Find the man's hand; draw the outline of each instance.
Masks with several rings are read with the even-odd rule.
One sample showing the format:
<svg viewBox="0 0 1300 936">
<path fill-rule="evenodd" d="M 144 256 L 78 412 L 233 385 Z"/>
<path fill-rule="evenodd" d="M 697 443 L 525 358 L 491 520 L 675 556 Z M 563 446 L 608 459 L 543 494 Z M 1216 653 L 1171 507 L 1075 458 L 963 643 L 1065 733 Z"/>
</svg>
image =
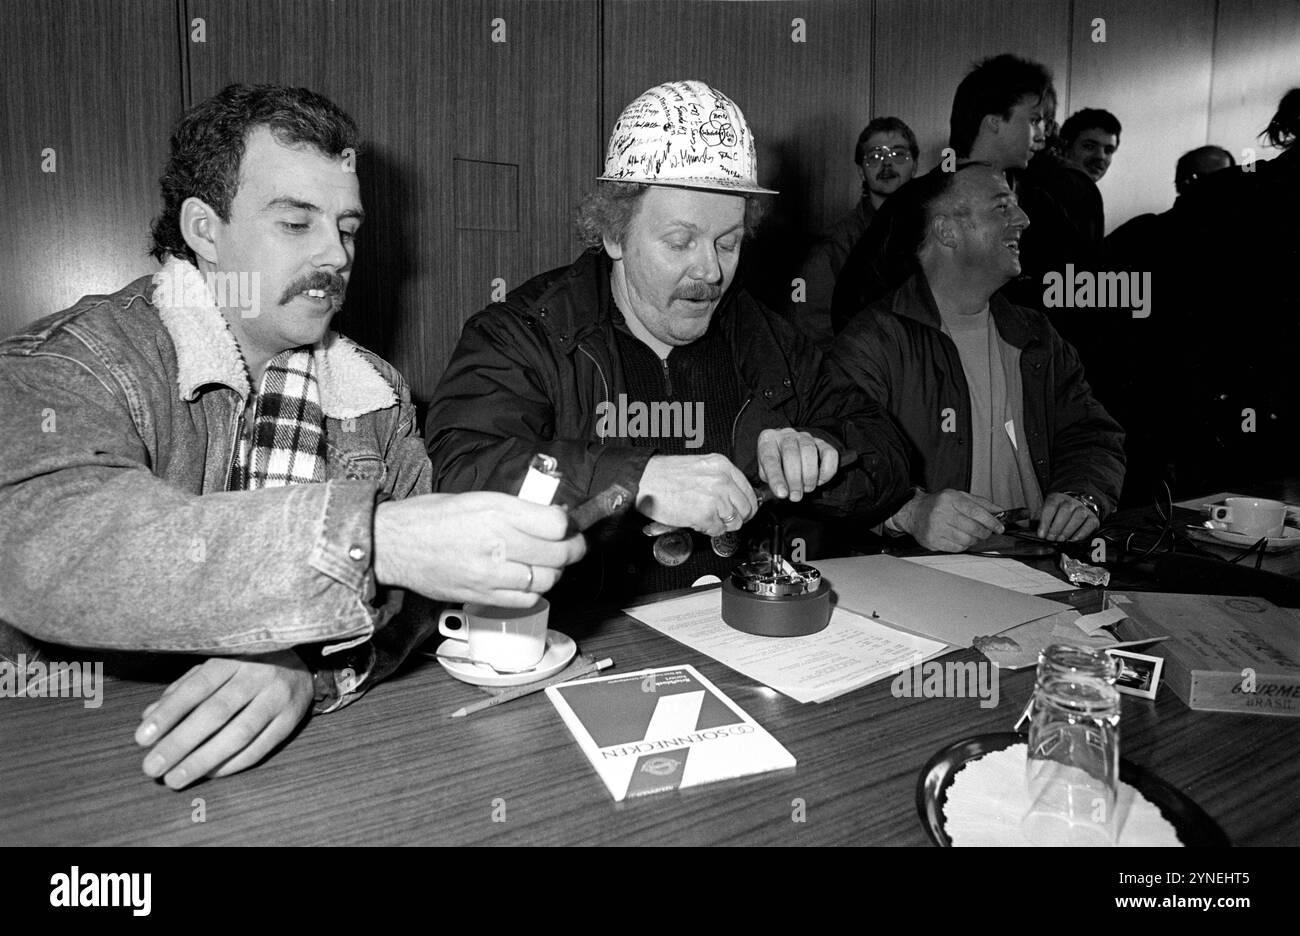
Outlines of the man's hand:
<svg viewBox="0 0 1300 936">
<path fill-rule="evenodd" d="M 994 515 L 1002 509 L 984 498 L 961 491 L 948 489 L 934 494 L 919 495 L 899 510 L 893 519 L 896 525 L 914 537 L 920 545 L 927 549 L 945 552 L 961 552 L 992 535 L 1002 533 L 1003 526 Z"/>
<path fill-rule="evenodd" d="M 406 587 L 435 600 L 484 603 L 504 607 L 531 607 L 556 584 L 565 566 L 581 559 L 587 547 L 582 535 L 567 536 L 568 515 L 558 507 L 537 505 L 503 493 L 473 492 L 460 494 L 431 494 L 382 503 L 375 509 L 374 572 L 379 583 Z"/>
<path fill-rule="evenodd" d="M 687 527 L 711 536 L 739 529 L 759 508 L 751 485 L 737 467 L 725 456 L 716 453 L 707 455 L 673 456 L 655 456 L 649 459 L 641 478 L 636 507 L 644 516 L 671 527 Z"/>
<path fill-rule="evenodd" d="M 134 739 L 140 746 L 152 746 L 144 762 L 144 772 L 151 777 L 162 777 L 169 788 L 180 789 L 202 777 L 228 775 L 254 766 L 293 731 L 309 709 L 314 690 L 312 674 L 298 656 L 290 650 L 258 656 L 208 659 L 171 684 L 160 699 L 145 709 Z"/>
<path fill-rule="evenodd" d="M 1084 539 L 1100 527 L 1100 520 L 1084 503 L 1071 496 L 1057 492 L 1048 494 L 1044 502 L 1037 530 L 1037 536 L 1054 541 L 1072 541 Z"/>
<path fill-rule="evenodd" d="M 767 483 L 776 497 L 798 502 L 805 495 L 828 482 L 835 474 L 839 464 L 839 455 L 836 449 L 828 443 L 806 432 L 786 428 L 781 430 L 767 429 L 760 434 L 757 446 L 757 456 L 761 480 Z"/>
</svg>

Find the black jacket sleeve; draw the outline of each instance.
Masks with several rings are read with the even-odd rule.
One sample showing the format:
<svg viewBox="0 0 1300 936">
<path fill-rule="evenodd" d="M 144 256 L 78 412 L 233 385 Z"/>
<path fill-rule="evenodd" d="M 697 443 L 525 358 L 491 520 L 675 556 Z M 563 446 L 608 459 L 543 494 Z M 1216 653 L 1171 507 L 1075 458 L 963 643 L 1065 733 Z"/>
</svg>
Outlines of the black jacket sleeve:
<svg viewBox="0 0 1300 936">
<path fill-rule="evenodd" d="M 499 305 L 486 310 L 468 321 L 432 401 L 426 423 L 426 437 L 434 474 L 434 491 L 449 492 L 488 490 L 516 494 L 534 454 L 546 453 L 558 459 L 565 480 L 555 502 L 575 504 L 617 482 L 636 495 L 641 475 L 654 450 L 619 444 L 601 444 L 586 438 L 556 438 L 556 396 L 562 391 L 553 348 L 525 318 Z"/>
<path fill-rule="evenodd" d="M 857 459 L 844 466 L 832 481 L 819 492 L 818 504 L 826 512 L 859 518 L 869 525 L 891 515 L 909 496 L 907 447 L 901 432 L 879 401 L 866 394 L 849 376 L 832 368 L 826 356 L 811 340 L 770 313 L 766 319 L 775 332 L 774 339 L 786 351 L 793 396 L 776 413 L 766 417 L 772 424 L 761 428 L 779 428 L 777 422 L 817 435 L 844 453 L 853 452 Z M 756 438 L 737 440 L 738 455 L 754 458 Z M 738 467 L 749 474 L 749 465 L 737 460 Z"/>
</svg>

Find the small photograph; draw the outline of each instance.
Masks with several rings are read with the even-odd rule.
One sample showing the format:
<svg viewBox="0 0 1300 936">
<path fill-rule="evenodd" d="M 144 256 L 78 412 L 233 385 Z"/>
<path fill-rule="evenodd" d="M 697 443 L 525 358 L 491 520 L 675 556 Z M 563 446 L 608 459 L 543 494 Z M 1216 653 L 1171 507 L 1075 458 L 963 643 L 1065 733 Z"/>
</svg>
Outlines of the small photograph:
<svg viewBox="0 0 1300 936">
<path fill-rule="evenodd" d="M 1163 658 L 1120 650 L 1107 650 L 1108 655 L 1119 659 L 1123 665 L 1115 684 L 1116 689 L 1122 693 L 1148 699 L 1155 699 L 1163 666 Z"/>
</svg>

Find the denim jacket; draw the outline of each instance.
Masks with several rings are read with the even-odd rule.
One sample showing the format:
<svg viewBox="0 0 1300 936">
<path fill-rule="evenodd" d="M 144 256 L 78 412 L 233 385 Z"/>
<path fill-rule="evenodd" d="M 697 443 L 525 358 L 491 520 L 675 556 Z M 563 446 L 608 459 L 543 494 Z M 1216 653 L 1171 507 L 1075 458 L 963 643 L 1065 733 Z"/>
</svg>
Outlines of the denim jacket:
<svg viewBox="0 0 1300 936">
<path fill-rule="evenodd" d="M 373 511 L 379 501 L 430 492 L 431 472 L 406 384 L 389 364 L 333 332 L 314 350 L 328 449 L 327 482 L 249 491 L 224 490 L 250 387 L 243 356 L 196 268 L 174 259 L 152 278 L 143 277 L 113 295 L 89 296 L 0 343 L 0 620 L 35 639 L 80 647 L 219 655 L 256 654 L 315 644 L 316 669 L 343 673 L 336 681 L 317 674 L 318 711 L 345 705 L 393 668 L 429 627 L 401 620 L 385 627 L 403 605 L 401 590 L 375 586 L 372 557 Z M 175 290 L 162 284 L 183 281 L 201 292 Z"/>
</svg>

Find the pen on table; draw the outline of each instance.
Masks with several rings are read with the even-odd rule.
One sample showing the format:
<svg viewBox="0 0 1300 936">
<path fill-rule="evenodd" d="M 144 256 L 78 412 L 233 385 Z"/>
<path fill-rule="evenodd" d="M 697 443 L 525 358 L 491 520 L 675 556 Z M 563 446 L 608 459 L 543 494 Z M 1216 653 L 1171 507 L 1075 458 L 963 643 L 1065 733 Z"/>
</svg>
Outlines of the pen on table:
<svg viewBox="0 0 1300 936">
<path fill-rule="evenodd" d="M 461 708 L 448 715 L 453 718 L 466 716 L 493 706 L 543 690 L 549 686 L 573 680 L 610 667 L 614 664 L 610 657 L 597 661 L 589 661 L 569 671 L 540 682 L 519 686 L 491 697 Z"/>
</svg>

